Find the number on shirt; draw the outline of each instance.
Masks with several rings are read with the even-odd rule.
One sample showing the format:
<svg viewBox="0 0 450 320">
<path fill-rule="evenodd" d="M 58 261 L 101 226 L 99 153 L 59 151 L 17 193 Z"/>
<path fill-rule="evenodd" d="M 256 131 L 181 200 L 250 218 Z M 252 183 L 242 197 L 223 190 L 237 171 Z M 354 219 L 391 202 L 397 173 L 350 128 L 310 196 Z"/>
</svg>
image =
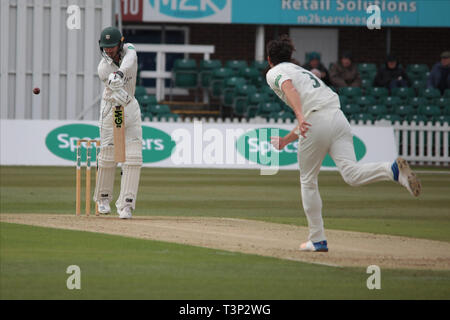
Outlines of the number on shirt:
<svg viewBox="0 0 450 320">
<path fill-rule="evenodd" d="M 320 83 L 319 82 L 312 74 L 307 72 L 303 72 L 303 73 L 308 75 L 314 82 L 313 88 L 317 88 L 320 87 Z"/>
</svg>

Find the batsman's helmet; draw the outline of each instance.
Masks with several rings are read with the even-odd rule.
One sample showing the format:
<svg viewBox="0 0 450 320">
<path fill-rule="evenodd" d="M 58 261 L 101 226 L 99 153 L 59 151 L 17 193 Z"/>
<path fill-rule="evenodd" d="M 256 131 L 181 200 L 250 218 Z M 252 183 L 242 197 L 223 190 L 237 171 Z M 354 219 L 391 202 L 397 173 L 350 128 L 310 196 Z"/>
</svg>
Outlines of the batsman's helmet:
<svg viewBox="0 0 450 320">
<path fill-rule="evenodd" d="M 121 33 L 117 28 L 113 27 L 106 27 L 101 33 L 99 44 L 100 50 L 103 51 L 103 48 L 110 48 L 114 47 L 118 45 L 122 48 L 124 39 Z"/>
</svg>

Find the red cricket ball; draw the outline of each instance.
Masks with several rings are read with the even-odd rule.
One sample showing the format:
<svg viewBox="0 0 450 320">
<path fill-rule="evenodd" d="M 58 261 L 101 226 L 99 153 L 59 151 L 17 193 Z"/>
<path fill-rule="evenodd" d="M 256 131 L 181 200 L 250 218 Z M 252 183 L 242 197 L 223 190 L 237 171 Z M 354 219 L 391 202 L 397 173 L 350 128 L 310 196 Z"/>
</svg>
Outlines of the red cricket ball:
<svg viewBox="0 0 450 320">
<path fill-rule="evenodd" d="M 33 93 L 37 95 L 38 94 L 40 93 L 40 89 L 38 88 L 34 88 L 33 91 Z"/>
</svg>

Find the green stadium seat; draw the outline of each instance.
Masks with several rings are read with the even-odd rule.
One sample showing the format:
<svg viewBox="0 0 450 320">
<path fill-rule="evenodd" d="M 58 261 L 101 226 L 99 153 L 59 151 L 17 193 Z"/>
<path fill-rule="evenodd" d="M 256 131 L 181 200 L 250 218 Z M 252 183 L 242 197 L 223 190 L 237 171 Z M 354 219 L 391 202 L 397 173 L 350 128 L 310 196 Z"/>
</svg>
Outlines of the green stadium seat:
<svg viewBox="0 0 450 320">
<path fill-rule="evenodd" d="M 389 109 L 387 110 L 392 110 L 397 106 L 402 104 L 402 100 L 399 97 L 395 96 L 387 96 L 389 97 L 385 97 L 382 102 Z"/>
<path fill-rule="evenodd" d="M 260 89 L 261 93 L 266 95 L 268 99 L 269 100 L 273 102 L 278 101 L 279 98 L 278 97 L 271 88 L 267 85 L 263 85 Z"/>
<path fill-rule="evenodd" d="M 370 91 L 370 95 L 380 102 L 381 101 L 386 97 L 387 97 L 389 93 L 387 88 L 381 87 L 373 87 Z"/>
<path fill-rule="evenodd" d="M 377 70 L 376 64 L 372 63 L 362 63 L 358 64 L 358 69 L 361 79 L 368 80 L 372 82 L 376 74 Z"/>
<path fill-rule="evenodd" d="M 236 92 L 237 88 L 246 84 L 246 80 L 244 78 L 238 77 L 231 77 L 225 80 L 225 86 L 222 92 L 222 101 L 223 105 L 228 106 L 232 106 Z"/>
<path fill-rule="evenodd" d="M 442 109 L 443 109 L 447 106 L 450 106 L 450 98 L 441 97 L 437 99 L 434 102 L 434 104 L 438 106 Z"/>
<path fill-rule="evenodd" d="M 343 111 L 346 116 L 350 116 L 351 118 L 351 115 L 361 113 L 361 107 L 357 104 L 346 104 L 341 106 L 341 110 Z"/>
<path fill-rule="evenodd" d="M 153 121 L 153 115 L 151 113 L 147 112 L 142 112 L 141 115 L 141 120 L 144 121 Z"/>
<path fill-rule="evenodd" d="M 426 81 L 429 70 L 428 66 L 425 64 L 411 64 L 407 66 L 406 71 L 406 72 L 408 76 L 411 81 L 420 80 L 424 80 Z"/>
<path fill-rule="evenodd" d="M 412 106 L 415 109 L 417 109 L 419 106 L 427 104 L 427 100 L 423 97 L 412 97 L 408 100 L 408 104 Z"/>
<path fill-rule="evenodd" d="M 361 88 L 357 87 L 343 87 L 338 90 L 339 94 L 339 95 L 343 95 L 347 97 L 349 100 L 350 101 L 354 101 L 356 98 L 361 96 L 362 95 L 362 91 Z"/>
<path fill-rule="evenodd" d="M 187 88 L 197 88 L 198 84 L 198 79 L 197 64 L 195 60 L 191 59 L 178 59 L 174 61 L 173 76 L 174 87 Z"/>
<path fill-rule="evenodd" d="M 425 98 L 430 102 L 437 99 L 441 97 L 440 91 L 438 89 L 432 88 L 428 88 L 419 91 L 419 96 L 421 96 Z"/>
<path fill-rule="evenodd" d="M 283 122 L 286 122 L 287 119 L 294 121 L 296 118 L 295 114 L 291 111 L 292 112 L 286 111 L 282 111 L 282 112 L 278 114 L 278 118 L 283 120 Z"/>
<path fill-rule="evenodd" d="M 156 96 L 152 95 L 145 95 L 137 98 L 139 104 L 141 108 L 142 113 L 145 113 L 150 110 L 150 107 L 157 104 L 157 101 Z"/>
<path fill-rule="evenodd" d="M 436 123 L 441 123 L 439 124 L 444 125 L 446 123 L 450 125 L 450 115 L 441 115 L 433 117 L 433 122 Z"/>
<path fill-rule="evenodd" d="M 369 79 L 362 79 L 361 82 L 361 87 L 366 95 L 370 93 L 370 91 L 372 88 L 373 80 Z"/>
<path fill-rule="evenodd" d="M 426 88 L 427 82 L 427 81 L 423 79 L 421 80 L 413 80 L 412 82 L 412 86 L 410 87 L 414 88 L 417 93 L 418 93 L 422 90 Z"/>
<path fill-rule="evenodd" d="M 373 105 L 371 105 L 367 107 L 366 112 L 372 115 L 376 118 L 387 113 L 387 109 L 385 105 L 377 104 Z"/>
<path fill-rule="evenodd" d="M 153 105 L 157 104 L 157 100 L 155 95 L 150 95 L 144 94 L 146 95 L 140 96 L 137 99 L 140 105 Z"/>
<path fill-rule="evenodd" d="M 220 60 L 201 60 L 199 66 L 200 86 L 204 88 L 208 88 L 210 86 L 213 70 L 218 69 L 222 67 L 222 64 Z"/>
<path fill-rule="evenodd" d="M 250 118 L 251 117 L 255 116 L 260 104 L 266 102 L 271 102 L 273 101 L 266 96 L 268 95 L 258 92 L 256 92 L 249 95 L 248 102 L 247 111 L 244 113 L 247 115 L 247 119 L 249 117 L 249 113 L 251 114 Z"/>
<path fill-rule="evenodd" d="M 361 97 L 357 97 L 355 101 L 354 99 L 354 103 L 358 104 L 360 106 L 362 111 L 364 111 L 366 110 L 368 106 L 376 104 L 376 99 L 371 96 L 359 96 Z"/>
<path fill-rule="evenodd" d="M 267 59 L 262 61 L 252 61 L 250 66 L 253 68 L 257 69 L 259 72 L 263 72 L 264 71 L 269 67 Z"/>
<path fill-rule="evenodd" d="M 414 110 L 412 106 L 410 105 L 399 105 L 394 108 L 395 115 L 396 114 L 404 118 L 405 117 L 414 114 Z"/>
<path fill-rule="evenodd" d="M 450 105 L 448 105 L 444 107 L 442 113 L 445 115 L 450 115 Z"/>
<path fill-rule="evenodd" d="M 237 76 L 238 76 L 241 70 L 249 66 L 245 60 L 229 60 L 225 62 L 225 67 L 231 69 L 236 77 Z"/>
<path fill-rule="evenodd" d="M 446 89 L 444 92 L 443 97 L 446 98 L 450 98 L 450 89 Z"/>
<path fill-rule="evenodd" d="M 279 102 L 283 111 L 293 112 L 293 109 L 287 104 L 280 100 L 277 102 Z"/>
<path fill-rule="evenodd" d="M 154 115 L 159 115 L 171 113 L 170 107 L 167 105 L 159 104 L 154 105 L 150 106 L 150 112 Z"/>
<path fill-rule="evenodd" d="M 369 123 L 367 122 L 373 123 L 373 122 L 375 119 L 371 114 L 367 113 L 357 113 L 352 116 L 351 119 L 355 120 L 357 122 L 362 121 L 365 123 Z"/>
<path fill-rule="evenodd" d="M 268 95 L 258 92 L 254 92 L 249 95 L 249 105 L 257 105 L 262 102 L 271 102 L 267 96 Z"/>
<path fill-rule="evenodd" d="M 359 63 L 357 67 L 359 72 L 372 72 L 377 71 L 377 67 L 375 63 Z"/>
<path fill-rule="evenodd" d="M 441 111 L 439 107 L 434 105 L 426 105 L 424 106 L 420 106 L 418 109 L 418 114 L 424 115 L 428 117 L 428 119 L 431 119 L 433 117 L 441 115 Z"/>
<path fill-rule="evenodd" d="M 420 124 L 418 123 L 423 122 L 425 124 L 429 121 L 427 117 L 425 115 L 419 114 L 412 114 L 414 115 L 409 115 L 406 120 L 410 123 L 415 122 L 416 124 Z"/>
<path fill-rule="evenodd" d="M 422 81 L 426 80 L 426 78 L 425 74 L 412 72 L 408 72 L 407 75 L 410 81 L 415 81 L 417 80 Z"/>
<path fill-rule="evenodd" d="M 421 73 L 425 73 L 429 71 L 429 67 L 425 64 L 408 64 L 406 68 L 406 72 L 412 72 Z"/>
<path fill-rule="evenodd" d="M 179 117 L 177 114 L 173 114 L 170 109 L 169 105 L 158 104 L 150 107 L 150 111 L 153 117 L 153 119 L 157 118 L 159 122 L 162 119 L 170 120 L 171 118 L 175 120 Z"/>
<path fill-rule="evenodd" d="M 142 96 L 147 95 L 147 93 L 145 87 L 141 86 L 136 86 L 135 93 L 136 100 L 137 98 Z"/>
<path fill-rule="evenodd" d="M 343 95 L 339 95 L 340 105 L 342 106 L 348 103 L 349 103 L 349 99 L 345 96 Z"/>
<path fill-rule="evenodd" d="M 263 85 L 267 86 L 266 78 L 263 75 L 259 74 L 258 76 L 253 79 L 251 83 L 258 87 L 265 86 Z"/>
<path fill-rule="evenodd" d="M 259 104 L 258 106 L 248 106 L 247 110 L 245 114 L 245 116 L 247 119 L 254 118 L 257 114 L 259 108 Z"/>
<path fill-rule="evenodd" d="M 254 85 L 244 85 L 237 87 L 233 103 L 233 107 L 234 113 L 241 116 L 245 114 L 247 110 L 248 106 L 250 102 L 250 95 L 255 94 L 257 89 Z"/>
<path fill-rule="evenodd" d="M 393 125 L 396 121 L 397 122 L 401 123 L 403 121 L 402 117 L 396 114 L 383 114 L 378 117 L 378 120 L 387 120 L 391 122 Z"/>
<path fill-rule="evenodd" d="M 281 112 L 281 107 L 279 103 L 275 102 L 265 102 L 260 104 L 258 109 L 256 115 L 259 116 L 268 118 L 271 113 Z"/>
<path fill-rule="evenodd" d="M 391 95 L 394 96 L 400 97 L 403 101 L 408 101 L 410 98 L 415 96 L 415 92 L 413 88 L 407 88 L 404 87 L 400 88 L 396 88 L 392 89 L 392 91 Z"/>
<path fill-rule="evenodd" d="M 252 83 L 255 83 L 255 79 L 259 76 L 260 76 L 260 73 L 256 68 L 246 67 L 242 69 L 241 68 L 239 75 L 239 76 L 244 78 L 248 81 Z"/>
<path fill-rule="evenodd" d="M 168 114 L 164 114 L 158 115 L 158 121 L 162 121 L 160 120 L 165 119 L 167 121 L 171 120 L 169 119 L 174 119 L 175 122 L 179 117 L 179 115 L 178 114 L 170 113 L 166 113 Z"/>
<path fill-rule="evenodd" d="M 227 68 L 219 68 L 213 70 L 212 77 L 210 81 L 210 94 L 214 97 L 220 97 L 225 86 L 225 80 L 228 78 L 233 76 L 233 72 L 231 69 Z"/>
</svg>

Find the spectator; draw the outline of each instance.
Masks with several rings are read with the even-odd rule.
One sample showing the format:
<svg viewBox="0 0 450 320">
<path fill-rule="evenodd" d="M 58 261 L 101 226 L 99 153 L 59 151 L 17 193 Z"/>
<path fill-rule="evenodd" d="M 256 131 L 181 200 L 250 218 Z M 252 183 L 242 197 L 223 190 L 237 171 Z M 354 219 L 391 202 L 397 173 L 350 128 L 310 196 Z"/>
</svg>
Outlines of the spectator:
<svg viewBox="0 0 450 320">
<path fill-rule="evenodd" d="M 312 52 L 309 54 L 308 61 L 302 67 L 305 69 L 310 71 L 322 80 L 326 85 L 330 85 L 330 82 L 328 70 L 325 67 L 321 62 L 320 59 L 320 54 L 316 52 Z"/>
<path fill-rule="evenodd" d="M 398 59 L 393 55 L 391 54 L 387 56 L 385 65 L 379 68 L 373 83 L 375 87 L 384 87 L 390 89 L 401 87 L 407 87 L 411 85 L 411 84 L 405 71 L 399 64 Z"/>
<path fill-rule="evenodd" d="M 450 51 L 446 51 L 441 54 L 441 61 L 435 64 L 432 69 L 429 76 L 427 86 L 429 88 L 436 88 L 440 90 L 442 95 L 445 90 L 450 88 Z"/>
<path fill-rule="evenodd" d="M 330 77 L 331 83 L 335 88 L 348 87 L 361 87 L 361 79 L 357 67 L 353 62 L 352 54 L 349 52 L 344 52 L 341 57 L 338 63 L 333 64 L 330 69 Z"/>
</svg>

